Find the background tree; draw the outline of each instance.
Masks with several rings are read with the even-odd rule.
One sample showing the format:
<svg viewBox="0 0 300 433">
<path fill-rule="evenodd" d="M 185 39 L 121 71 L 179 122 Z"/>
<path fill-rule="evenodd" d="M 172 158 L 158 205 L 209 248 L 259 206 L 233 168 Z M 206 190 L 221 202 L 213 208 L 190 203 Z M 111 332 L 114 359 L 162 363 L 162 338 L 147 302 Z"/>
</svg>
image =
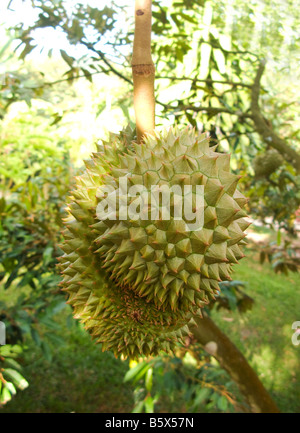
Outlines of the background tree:
<svg viewBox="0 0 300 433">
<path fill-rule="evenodd" d="M 293 211 L 299 206 L 296 150 L 298 135 L 295 126 L 298 115 L 290 99 L 282 103 L 275 97 L 276 87 L 280 82 L 278 70 L 283 69 L 287 75 L 293 67 L 294 53 L 297 47 L 296 34 L 293 25 L 285 25 L 290 29 L 287 33 L 281 31 L 277 13 L 284 13 L 279 4 L 277 10 L 267 3 L 263 3 L 263 12 L 250 5 L 243 6 L 237 2 L 234 6 L 235 13 L 225 2 L 216 4 L 184 1 L 163 5 L 159 2 L 154 2 L 154 60 L 157 66 L 157 111 L 158 123 L 164 123 L 167 117 L 173 123 L 191 123 L 210 133 L 223 150 L 234 150 L 233 169 L 247 175 L 244 187 L 251 190 L 252 203 L 259 202 L 262 209 L 252 207 L 263 219 L 271 215 L 274 220 L 291 230 L 293 226 Z M 19 25 L 18 36 L 22 42 L 18 52 L 22 52 L 22 57 L 29 55 L 34 46 L 37 30 L 50 27 L 64 31 L 71 45 L 70 50 L 62 51 L 62 56 L 69 70 L 61 80 L 71 83 L 81 76 L 89 79 L 98 74 L 114 74 L 128 84 L 128 94 L 131 96 L 130 49 L 132 34 L 123 34 L 122 28 L 114 28 L 123 9 L 116 5 L 100 10 L 77 5 L 73 12 L 62 2 L 32 1 L 39 13 L 38 19 L 29 29 Z M 252 164 L 256 156 L 271 148 L 277 149 L 277 138 L 285 142 L 280 151 L 285 162 L 272 173 L 257 180 Z M 38 74 L 37 84 L 27 98 L 47 97 L 47 93 L 51 87 L 55 88 L 57 83 L 51 84 L 51 80 Z M 10 81 L 6 83 L 6 100 L 11 104 L 18 100 L 22 86 L 21 82 L 14 81 L 13 94 L 10 88 Z M 72 50 L 72 45 L 85 49 L 84 55 L 78 59 Z M 268 22 L 259 28 L 256 17 L 260 15 L 268 16 Z M 249 45 L 248 33 L 251 26 L 255 31 Z M 232 22 L 223 22 L 224 11 L 226 16 L 232 16 Z M 269 58 L 263 75 L 264 65 L 262 59 L 268 54 Z M 291 55 L 288 61 L 282 57 L 287 52 Z M 281 21 L 287 23 L 289 18 L 287 13 Z M 132 105 L 132 96 L 124 104 Z M 293 209 L 286 207 L 290 203 L 293 198 Z M 253 117 L 253 109 L 260 117 Z M 274 133 L 270 144 L 269 133 Z M 258 94 L 262 100 L 258 107 Z M 263 89 L 260 80 L 265 78 Z M 132 25 L 130 14 L 127 21 Z M 272 73 L 267 65 L 272 65 Z M 60 122 L 60 114 L 55 119 Z M 285 200 L 281 207 L 280 200 Z M 205 24 L 199 29 L 201 22 Z"/>
<path fill-rule="evenodd" d="M 276 102 L 276 93 L 293 92 L 299 81 L 296 81 L 296 52 L 300 45 L 295 27 L 297 16 L 291 21 L 295 8 L 293 2 L 286 3 L 284 10 L 280 1 L 275 8 L 268 2 L 263 2 L 258 5 L 246 4 L 237 1 L 230 5 L 226 2 L 186 1 L 154 2 L 153 23 L 153 55 L 156 71 L 157 115 L 164 124 L 166 119 L 178 123 L 188 122 L 210 132 L 212 139 L 226 151 L 234 150 L 235 165 L 247 175 L 246 188 L 253 188 L 260 193 L 261 203 L 266 196 L 265 206 L 255 207 L 257 216 L 263 219 L 269 217 L 286 229 L 292 230 L 293 220 L 292 216 L 299 206 L 299 172 L 300 168 L 299 143 L 297 101 Z M 132 26 L 132 15 L 124 15 L 125 9 L 112 2 L 111 8 L 105 7 L 101 10 L 77 4 L 74 8 L 67 8 L 63 1 L 55 2 L 35 0 L 31 4 L 39 11 L 38 20 L 27 28 L 20 24 L 17 28 L 21 42 L 21 57 L 28 55 L 36 46 L 35 37 L 37 29 L 53 29 L 64 32 L 71 46 L 81 47 L 85 55 L 78 59 L 61 49 L 61 54 L 70 68 L 66 75 L 67 81 L 83 75 L 90 80 L 94 74 L 103 73 L 114 74 L 132 86 L 130 67 L 130 49 L 133 34 L 123 30 L 126 26 L 119 27 L 115 17 L 121 16 Z M 270 172 L 272 182 L 254 179 L 252 165 L 255 157 L 268 149 L 275 149 L 285 158 L 274 174 Z M 294 84 L 282 81 L 282 71 Z M 285 212 L 287 200 L 292 206 L 292 212 Z M 267 67 L 266 87 L 261 88 Z M 279 210 L 277 205 L 281 200 L 285 203 Z M 174 100 L 170 99 L 171 91 L 175 96 Z M 247 38 L 251 31 L 251 39 Z"/>
</svg>

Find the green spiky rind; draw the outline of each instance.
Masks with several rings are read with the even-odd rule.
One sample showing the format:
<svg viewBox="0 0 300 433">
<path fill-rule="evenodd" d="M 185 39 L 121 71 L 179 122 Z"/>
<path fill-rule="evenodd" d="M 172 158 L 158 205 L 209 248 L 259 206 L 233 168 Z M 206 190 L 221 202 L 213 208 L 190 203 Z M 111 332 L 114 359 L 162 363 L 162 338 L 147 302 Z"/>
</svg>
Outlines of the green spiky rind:
<svg viewBox="0 0 300 433">
<path fill-rule="evenodd" d="M 213 152 L 205 135 L 197 136 L 195 131 L 188 129 L 184 131 L 173 129 L 168 132 L 156 133 L 155 137 L 148 136 L 142 145 L 137 145 L 126 136 L 113 136 L 108 144 L 99 145 L 98 150 L 86 164 L 86 173 L 77 178 L 77 187 L 72 193 L 68 217 L 65 222 L 65 241 L 62 248 L 65 252 L 60 265 L 64 278 L 62 285 L 69 295 L 69 303 L 73 306 L 75 316 L 84 322 L 91 335 L 102 343 L 103 350 L 112 350 L 116 356 L 121 354 L 134 358 L 140 355 L 155 355 L 161 350 L 173 350 L 176 344 L 188 331 L 188 325 L 193 314 L 201 314 L 199 309 L 206 305 L 219 291 L 218 282 L 230 279 L 232 265 L 244 256 L 239 245 L 243 244 L 244 231 L 249 224 L 242 218 L 246 215 L 242 209 L 247 200 L 236 188 L 239 177 L 229 173 L 229 156 Z M 101 185 L 119 186 L 119 178 L 129 173 L 129 184 L 143 184 L 149 189 L 154 185 L 196 184 L 205 186 L 204 228 L 198 232 L 187 232 L 182 221 L 98 221 L 96 214 L 96 206 L 101 200 Z"/>
<path fill-rule="evenodd" d="M 274 149 L 269 149 L 271 150 L 267 150 L 264 154 L 260 154 L 255 157 L 254 160 L 253 165 L 255 173 L 255 177 L 258 178 L 266 176 L 268 176 L 271 174 L 278 168 L 283 164 L 284 160 L 282 156 L 278 151 Z"/>
<path fill-rule="evenodd" d="M 129 290 L 121 290 L 113 284 L 109 284 L 99 276 L 94 276 L 91 269 L 83 278 L 81 273 L 77 273 L 73 276 L 65 274 L 63 285 L 69 294 L 69 303 L 74 307 L 74 317 L 80 319 L 97 343 L 102 343 L 102 350 L 112 350 L 116 356 L 122 355 L 126 357 L 136 358 L 142 355 L 157 355 L 161 350 L 172 351 L 180 340 L 189 333 L 187 325 L 189 321 L 186 314 L 179 312 L 171 314 L 157 309 L 154 305 L 146 303 L 144 299 L 137 296 Z M 65 254 L 63 261 L 69 259 Z M 77 276 L 80 281 L 76 281 Z"/>
<path fill-rule="evenodd" d="M 86 173 L 76 179 L 76 188 L 72 193 L 68 210 L 69 216 L 65 219 L 64 242 L 61 247 L 65 253 L 60 259 L 60 268 L 64 277 L 62 284 L 63 290 L 69 294 L 68 302 L 73 308 L 75 317 L 85 324 L 86 329 L 97 342 L 102 343 L 102 350 L 112 350 L 116 356 L 122 355 L 134 359 L 142 355 L 156 355 L 162 350 L 171 352 L 179 341 L 183 342 L 182 338 L 190 333 L 187 326 L 191 321 L 191 315 L 184 312 L 169 313 L 158 309 L 133 293 L 128 288 L 121 291 L 108 278 L 108 274 L 102 269 L 105 264 L 100 255 L 95 252 L 98 248 L 97 241 L 100 222 L 96 219 L 95 209 L 98 202 L 97 193 L 99 186 L 103 185 L 104 174 L 110 173 L 111 167 L 118 167 L 120 163 L 119 155 L 121 151 L 127 151 L 132 144 L 124 139 L 120 140 L 118 136 L 113 136 L 114 141 L 108 146 L 105 142 L 98 146 L 98 151 L 86 165 L 87 169 Z M 202 315 L 198 307 L 197 315 Z M 94 230 L 95 222 L 98 229 Z"/>
<path fill-rule="evenodd" d="M 204 185 L 205 197 L 204 229 L 195 232 L 188 231 L 184 221 L 165 220 L 151 221 L 105 221 L 98 230 L 97 225 L 93 228 L 99 235 L 97 239 L 98 251 L 105 263 L 105 269 L 111 276 L 116 285 L 122 288 L 129 285 L 138 296 L 145 297 L 148 302 L 154 302 L 158 309 L 165 308 L 173 311 L 187 309 L 193 313 L 198 304 L 208 303 L 218 291 L 218 282 L 230 279 L 231 265 L 244 256 L 239 246 L 245 236 L 244 231 L 248 223 L 242 218 L 246 215 L 242 208 L 247 200 L 236 188 L 240 177 L 229 172 L 229 159 L 227 155 L 214 152 L 209 146 L 209 141 L 205 135 L 197 136 L 194 130 L 188 129 L 182 132 L 175 129 L 168 132 L 156 133 L 156 137 L 148 136 L 144 143 L 120 157 L 118 168 L 112 170 L 115 184 L 119 185 L 119 179 L 128 173 L 129 185 L 141 184 L 146 186 L 148 193 L 153 185 Z M 129 197 L 127 205 L 132 204 Z"/>
<path fill-rule="evenodd" d="M 138 297 L 128 287 L 121 290 L 112 282 L 107 280 L 107 276 L 102 269 L 103 264 L 98 255 L 94 253 L 93 242 L 93 235 L 88 235 L 91 212 L 86 210 L 81 213 L 81 219 L 80 223 L 76 220 L 69 218 L 65 221 L 66 229 L 64 233 L 65 241 L 61 246 L 65 254 L 60 257 L 60 268 L 64 276 L 62 283 L 63 288 L 69 295 L 68 303 L 74 308 L 74 317 L 80 320 L 91 335 L 98 343 L 102 343 L 102 350 L 112 350 L 116 356 L 122 355 L 134 359 L 142 355 L 157 355 L 161 350 L 172 351 L 178 342 L 189 333 L 187 325 L 191 319 L 191 314 L 179 311 L 170 313 L 156 308 L 153 304 L 146 302 L 145 298 Z M 74 212 L 75 207 L 72 202 L 70 209 Z M 201 315 L 201 311 L 194 312 Z"/>
</svg>

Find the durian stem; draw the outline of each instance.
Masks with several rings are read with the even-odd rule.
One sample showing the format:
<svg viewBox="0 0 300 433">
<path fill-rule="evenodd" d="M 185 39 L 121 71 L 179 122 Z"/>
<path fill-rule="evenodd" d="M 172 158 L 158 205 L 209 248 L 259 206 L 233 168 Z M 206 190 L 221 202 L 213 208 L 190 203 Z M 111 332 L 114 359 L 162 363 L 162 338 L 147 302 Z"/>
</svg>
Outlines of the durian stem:
<svg viewBox="0 0 300 433">
<path fill-rule="evenodd" d="M 216 358 L 222 368 L 226 370 L 238 386 L 250 408 L 249 412 L 256 413 L 279 413 L 279 410 L 269 394 L 259 379 L 256 373 L 248 363 L 246 359 L 243 355 L 231 341 L 206 314 L 202 319 L 197 317 L 194 318 L 198 326 L 191 329 L 195 338 L 204 348 L 207 352 Z"/>
<path fill-rule="evenodd" d="M 155 69 L 151 55 L 151 25 L 152 11 L 151 13 L 152 0 L 135 0 L 135 27 L 132 62 L 132 69 L 134 88 L 134 105 L 136 121 L 137 137 L 138 143 L 141 143 L 144 133 L 153 133 L 155 126 L 155 108 L 154 87 Z"/>
</svg>

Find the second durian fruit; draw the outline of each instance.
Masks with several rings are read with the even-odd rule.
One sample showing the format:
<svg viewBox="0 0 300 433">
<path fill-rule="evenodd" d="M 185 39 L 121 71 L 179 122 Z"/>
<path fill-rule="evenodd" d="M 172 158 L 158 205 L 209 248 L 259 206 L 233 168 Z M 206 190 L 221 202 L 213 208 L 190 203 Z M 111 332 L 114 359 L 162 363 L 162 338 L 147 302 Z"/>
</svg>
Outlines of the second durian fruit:
<svg viewBox="0 0 300 433">
<path fill-rule="evenodd" d="M 253 165 L 255 173 L 255 177 L 258 178 L 267 177 L 279 168 L 283 164 L 284 160 L 281 154 L 277 150 L 273 149 L 268 149 L 265 153 L 257 155 L 254 159 Z"/>
<path fill-rule="evenodd" d="M 174 128 L 145 138 L 142 144 L 124 141 L 124 134 L 120 137 L 114 136 L 112 141 L 98 148 L 91 161 L 86 162 L 87 172 L 77 179 L 77 186 L 71 197 L 62 248 L 65 253 L 61 258 L 61 269 L 64 276 L 62 286 L 67 292 L 76 317 L 82 320 L 93 337 L 102 344 L 103 350 L 112 350 L 116 356 L 120 354 L 134 358 L 140 355 L 155 355 L 161 350 L 170 351 L 188 334 L 194 315 L 201 316 L 201 309 L 218 295 L 220 281 L 229 280 L 233 265 L 244 256 L 241 247 L 248 223 L 244 218 L 246 214 L 243 208 L 247 200 L 236 188 L 240 177 L 229 172 L 230 155 L 217 153 L 210 147 L 208 138 L 192 129 L 181 130 Z M 150 194 L 154 187 L 179 186 L 183 192 L 185 186 L 198 186 L 202 186 L 204 192 L 202 228 L 191 228 L 183 212 L 181 220 L 174 213 L 176 194 L 172 195 L 168 219 L 158 213 L 154 219 L 148 208 L 144 217 L 124 216 L 123 210 L 132 207 L 137 197 L 128 194 L 128 187 L 142 188 L 143 194 Z M 116 198 L 115 219 L 99 217 L 99 206 L 110 203 Z M 192 197 L 192 202 L 195 211 L 195 201 Z M 124 192 L 124 178 L 127 186 Z"/>
</svg>

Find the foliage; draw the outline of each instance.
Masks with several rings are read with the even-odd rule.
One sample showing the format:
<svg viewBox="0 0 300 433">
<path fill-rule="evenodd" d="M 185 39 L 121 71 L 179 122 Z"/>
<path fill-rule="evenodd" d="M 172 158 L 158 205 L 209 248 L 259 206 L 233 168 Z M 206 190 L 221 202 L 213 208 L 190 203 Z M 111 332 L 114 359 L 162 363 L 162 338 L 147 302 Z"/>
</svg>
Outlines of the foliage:
<svg viewBox="0 0 300 433">
<path fill-rule="evenodd" d="M 51 332 L 65 341 L 63 345 L 56 342 L 48 340 L 49 346 L 53 355 L 51 361 L 46 358 L 30 336 L 25 336 L 25 349 L 21 355 L 19 362 L 22 367 L 22 375 L 29 381 L 29 386 L 25 391 L 17 393 L 12 400 L 0 410 L 1 415 L 5 413 L 61 413 L 130 412 L 133 405 L 132 387 L 122 383 L 123 377 L 128 367 L 127 363 L 115 358 L 111 353 L 102 353 L 82 327 L 70 317 L 70 308 L 68 307 L 55 315 L 55 322 L 60 325 L 60 329 Z M 11 290 L 6 296 L 11 297 Z"/>
<path fill-rule="evenodd" d="M 300 205 L 300 176 L 296 174 L 294 169 L 286 163 L 271 174 L 267 176 L 257 179 L 254 177 L 244 184 L 248 191 L 250 211 L 254 218 L 261 220 L 266 225 L 270 225 L 273 229 L 277 226 L 284 229 L 291 234 L 295 234 L 295 230 L 294 225 L 297 211 Z"/>
<path fill-rule="evenodd" d="M 245 283 L 241 281 L 234 280 L 232 281 L 226 281 L 220 283 L 220 294 L 212 304 L 211 303 L 210 309 L 216 308 L 217 312 L 218 311 L 223 308 L 229 311 L 236 311 L 243 313 L 247 311 L 252 309 L 254 302 L 253 298 L 246 294 L 243 289 L 245 287 Z"/>
<path fill-rule="evenodd" d="M 50 167 L 41 152 L 38 162 L 34 153 L 27 152 L 28 159 L 22 159 L 23 153 L 18 152 L 14 145 L 12 151 L 14 155 L 13 160 L 19 159 L 19 166 L 28 163 L 27 169 L 20 173 L 21 181 L 16 177 L 1 176 L 1 188 L 4 195 L 1 200 L 1 262 L 3 269 L 0 277 L 5 280 L 4 285 L 5 289 L 9 288 L 15 279 L 19 278 L 18 287 L 22 287 L 28 284 L 34 289 L 38 287 L 45 289 L 49 285 L 55 288 L 57 281 L 51 283 L 45 275 L 53 270 L 56 262 L 55 258 L 59 253 L 57 243 L 60 235 L 58 231 L 63 213 L 64 199 L 68 191 L 70 171 L 68 157 L 56 159 L 51 158 L 52 162 Z M 24 182 L 22 178 L 27 170 L 29 174 Z M 47 155 L 50 160 L 51 155 Z M 5 278 L 9 274 L 9 279 Z"/>
<path fill-rule="evenodd" d="M 28 383 L 19 371 L 23 369 L 17 360 L 20 355 L 22 351 L 22 347 L 18 345 L 6 345 L 0 348 L 0 408 L 4 405 L 11 400 L 12 396 L 16 395 L 17 389 L 23 390 L 28 387 Z"/>
<path fill-rule="evenodd" d="M 252 2 L 246 4 L 236 0 L 232 3 L 225 0 L 218 2 L 205 1 L 176 0 L 167 2 L 153 1 L 153 56 L 156 66 L 157 116 L 164 125 L 169 118 L 174 123 L 188 123 L 210 132 L 211 140 L 223 150 L 233 150 L 233 168 L 247 176 L 246 180 L 254 194 L 258 191 L 260 206 L 258 213 L 260 217 L 270 216 L 290 231 L 292 218 L 300 202 L 297 195 L 298 181 L 294 179 L 300 169 L 299 140 L 297 102 L 293 100 L 294 86 L 286 84 L 296 80 L 282 80 L 282 75 L 294 77 L 295 54 L 299 46 L 296 29 L 299 15 L 294 13 L 295 2 L 288 2 L 284 6 L 276 0 L 276 7 L 267 0 L 259 4 Z M 29 27 L 19 24 L 17 35 L 21 42 L 23 58 L 38 45 L 35 30 L 50 28 L 63 31 L 70 43 L 70 47 L 75 44 L 85 50 L 86 55 L 78 59 L 65 51 L 61 52 L 62 58 L 69 68 L 66 79 L 73 79 L 82 75 L 91 80 L 94 73 L 114 74 L 131 86 L 130 53 L 133 32 L 128 32 L 126 26 L 118 26 L 119 20 L 133 26 L 132 14 L 126 14 L 126 10 L 112 1 L 111 7 L 98 11 L 88 6 L 78 5 L 68 9 L 62 1 L 33 0 L 32 6 L 39 11 L 39 18 Z M 253 177 L 253 161 L 257 155 L 272 147 L 278 150 L 286 160 L 284 171 L 290 175 L 280 175 L 279 184 L 267 181 L 267 186 Z M 261 76 L 257 79 L 260 66 L 267 56 L 270 62 L 261 85 Z M 284 212 L 287 200 L 293 200 L 293 205 L 288 212 Z"/>
<path fill-rule="evenodd" d="M 57 256 L 61 254 L 58 244 L 60 237 L 61 218 L 64 214 L 64 206 L 66 195 L 70 187 L 71 168 L 68 154 L 62 150 L 57 150 L 43 145 L 41 138 L 39 144 L 28 145 L 24 153 L 24 141 L 11 143 L 1 149 L 1 160 L 4 161 L 4 154 L 10 163 L 0 173 L 0 188 L 2 195 L 0 202 L 0 213 L 1 217 L 0 232 L 0 280 L 4 290 L 10 290 L 14 295 L 14 301 L 8 304 L 6 295 L 0 298 L 0 320 L 6 324 L 7 336 L 7 343 L 13 345 L 24 342 L 24 334 L 30 334 L 37 346 L 41 348 L 47 359 L 51 359 L 51 352 L 47 341 L 55 341 L 58 345 L 64 341 L 52 333 L 60 327 L 51 318 L 58 312 L 65 307 L 65 300 L 56 288 L 60 278 L 56 270 Z M 3 350 L 3 356 L 5 360 L 3 375 L 8 374 L 6 370 L 6 357 Z M 8 395 L 6 390 L 4 403 Z M 52 164 L 47 163 L 51 160 Z"/>
<path fill-rule="evenodd" d="M 44 80 L 44 74 L 33 69 L 28 65 L 26 65 L 20 61 L 12 49 L 11 46 L 14 39 L 10 36 L 1 48 L 0 51 L 0 63 L 6 67 L 5 72 L 1 78 L 0 85 L 1 83 L 0 92 L 0 119 L 3 119 L 11 104 L 15 102 L 25 101 L 29 107 L 33 98 L 42 98 L 44 92 L 41 86 Z"/>
<path fill-rule="evenodd" d="M 285 239 L 282 243 L 279 238 L 280 243 L 273 241 L 264 245 L 260 249 L 260 263 L 269 262 L 276 273 L 283 273 L 288 276 L 289 271 L 294 272 L 298 272 L 300 268 L 300 264 L 299 247 L 293 245 L 292 241 Z"/>
<path fill-rule="evenodd" d="M 51 2 L 43 0 L 32 0 L 32 7 L 37 8 L 39 12 L 38 18 L 34 25 L 24 31 L 22 23 L 16 27 L 16 31 L 20 32 L 20 36 L 22 48 L 20 58 L 23 59 L 37 46 L 34 38 L 30 32 L 34 29 L 39 28 L 46 29 L 44 28 L 61 29 L 66 34 L 68 40 L 71 45 L 76 45 L 83 39 L 88 40 L 92 38 L 93 44 L 96 44 L 109 33 L 113 30 L 116 22 L 114 9 L 105 6 L 101 9 L 76 3 L 73 7 L 69 4 L 67 9 L 65 2 L 62 0 Z M 101 65 L 86 63 L 86 56 L 83 56 L 79 61 L 65 51 L 61 49 L 61 55 L 63 59 L 70 68 L 65 74 L 68 80 L 72 80 L 83 74 L 89 81 L 93 73 L 103 71 L 104 67 Z"/>
<path fill-rule="evenodd" d="M 137 413 L 143 412 L 150 413 L 158 412 L 161 400 L 169 399 L 171 402 L 175 400 L 180 401 L 182 405 L 181 410 L 185 412 L 232 412 L 237 405 L 236 401 L 229 389 L 232 388 L 232 384 L 228 379 L 222 369 L 210 363 L 210 359 L 204 351 L 197 347 L 193 350 L 189 347 L 174 357 L 164 357 L 160 356 L 139 362 L 131 362 L 131 367 L 126 374 L 124 378 L 124 382 L 132 382 L 135 387 L 134 393 L 135 405 L 132 412 Z"/>
</svg>

